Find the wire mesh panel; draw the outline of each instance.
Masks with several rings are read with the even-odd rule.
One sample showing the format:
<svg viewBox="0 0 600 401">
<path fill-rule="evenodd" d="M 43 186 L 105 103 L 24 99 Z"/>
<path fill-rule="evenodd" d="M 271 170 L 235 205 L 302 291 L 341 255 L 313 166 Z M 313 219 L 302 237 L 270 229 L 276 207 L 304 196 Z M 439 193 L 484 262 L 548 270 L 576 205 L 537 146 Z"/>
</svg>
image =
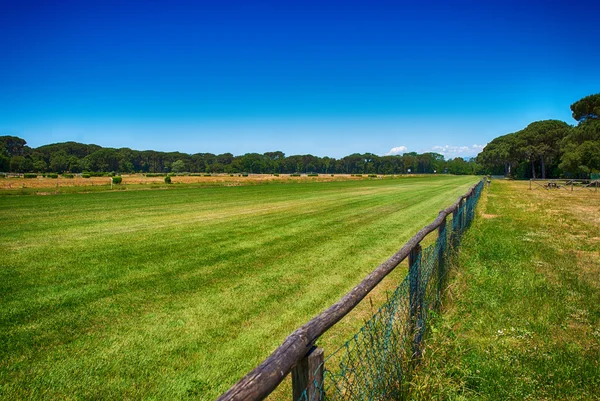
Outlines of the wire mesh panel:
<svg viewBox="0 0 600 401">
<path fill-rule="evenodd" d="M 375 400 L 404 399 L 408 393 L 408 385 L 412 371 L 421 353 L 431 311 L 439 306 L 446 273 L 447 262 L 452 252 L 456 251 L 463 233 L 469 226 L 474 216 L 475 208 L 483 186 L 482 181 L 469 197 L 460 203 L 452 218 L 451 225 L 440 227 L 436 241 L 413 256 L 409 268 L 409 273 L 379 309 L 352 338 L 339 348 L 328 355 L 323 364 L 319 369 L 323 370 L 323 383 L 314 382 L 310 392 L 305 390 L 299 399 L 303 401 L 330 400 Z"/>
</svg>

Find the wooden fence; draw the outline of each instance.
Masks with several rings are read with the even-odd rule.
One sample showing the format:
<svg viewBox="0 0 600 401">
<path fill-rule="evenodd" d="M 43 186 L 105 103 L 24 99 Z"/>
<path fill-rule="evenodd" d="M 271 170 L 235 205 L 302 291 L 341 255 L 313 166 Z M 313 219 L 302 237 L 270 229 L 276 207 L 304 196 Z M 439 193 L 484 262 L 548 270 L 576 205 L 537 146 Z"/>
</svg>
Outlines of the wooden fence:
<svg viewBox="0 0 600 401">
<path fill-rule="evenodd" d="M 303 393 L 315 393 L 311 386 L 323 382 L 322 377 L 323 350 L 314 346 L 317 339 L 351 311 L 391 272 L 408 257 L 411 269 L 419 264 L 413 261 L 420 256 L 421 243 L 426 236 L 436 230 L 443 232 L 446 226 L 447 217 L 451 214 L 453 220 L 452 229 L 460 232 L 466 223 L 466 213 L 459 212 L 483 186 L 484 179 L 474 185 L 451 206 L 441 211 L 433 222 L 422 229 L 414 236 L 395 254 L 379 266 L 339 301 L 289 335 L 285 340 L 270 356 L 217 399 L 219 401 L 261 400 L 268 396 L 290 372 L 292 373 L 293 401 L 298 400 Z M 418 299 L 411 296 L 411 314 L 419 314 Z M 411 287 L 418 288 L 420 284 L 411 279 Z M 409 271 L 409 276 L 418 278 L 419 274 Z M 455 239 L 459 236 L 451 234 L 451 238 Z M 418 347 L 414 350 L 418 354 Z M 417 293 L 411 290 L 411 294 Z"/>
</svg>

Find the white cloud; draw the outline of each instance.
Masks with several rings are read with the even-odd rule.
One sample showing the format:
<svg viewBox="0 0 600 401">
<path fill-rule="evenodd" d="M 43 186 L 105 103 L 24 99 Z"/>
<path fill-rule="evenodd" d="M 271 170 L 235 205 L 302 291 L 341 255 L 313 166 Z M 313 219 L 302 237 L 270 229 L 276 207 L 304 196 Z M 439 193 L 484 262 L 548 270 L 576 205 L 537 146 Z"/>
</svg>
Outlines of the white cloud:
<svg viewBox="0 0 600 401">
<path fill-rule="evenodd" d="M 388 153 L 387 151 L 386 155 L 397 155 L 405 153 L 409 150 L 408 149 L 406 146 L 399 146 L 392 148 Z"/>
<path fill-rule="evenodd" d="M 470 146 L 453 146 L 449 145 L 441 146 L 434 146 L 430 149 L 425 151 L 438 153 L 443 155 L 447 159 L 451 159 L 457 157 L 473 157 L 482 151 L 486 144 L 482 145 L 474 144 Z"/>
</svg>

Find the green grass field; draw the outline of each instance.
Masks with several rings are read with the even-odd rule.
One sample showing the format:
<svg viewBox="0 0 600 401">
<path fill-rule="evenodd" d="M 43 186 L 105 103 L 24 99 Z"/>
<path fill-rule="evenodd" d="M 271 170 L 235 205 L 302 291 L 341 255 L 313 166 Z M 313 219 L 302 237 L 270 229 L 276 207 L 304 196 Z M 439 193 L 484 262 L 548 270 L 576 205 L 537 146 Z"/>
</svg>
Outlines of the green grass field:
<svg viewBox="0 0 600 401">
<path fill-rule="evenodd" d="M 47 196 L 0 196 L 1 257 L 0 284 L 1 303 L 0 398 L 9 399 L 179 399 L 189 397 L 212 400 L 267 356 L 292 331 L 336 301 L 438 214 L 477 181 L 477 177 L 439 177 L 287 184 L 269 184 L 235 187 L 195 188 L 180 187 L 174 190 L 121 191 Z M 344 340 L 339 333 L 331 335 L 331 344 Z"/>
<path fill-rule="evenodd" d="M 484 191 L 474 223 L 463 239 L 454 276 L 450 281 L 449 293 L 442 313 L 433 326 L 431 337 L 426 340 L 427 347 L 424 359 L 413 385 L 413 400 L 600 400 L 600 192 L 578 189 L 573 192 L 558 189 L 549 191 L 528 189 L 528 182 L 512 182 L 494 181 L 490 189 Z"/>
</svg>

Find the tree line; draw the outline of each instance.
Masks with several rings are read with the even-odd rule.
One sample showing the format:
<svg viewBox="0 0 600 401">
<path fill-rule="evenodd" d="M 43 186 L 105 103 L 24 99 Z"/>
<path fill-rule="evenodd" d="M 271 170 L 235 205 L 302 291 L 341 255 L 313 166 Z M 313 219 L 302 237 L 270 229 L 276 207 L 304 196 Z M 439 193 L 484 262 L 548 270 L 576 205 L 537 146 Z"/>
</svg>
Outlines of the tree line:
<svg viewBox="0 0 600 401">
<path fill-rule="evenodd" d="M 487 173 L 509 176 L 517 179 L 536 178 L 588 178 L 593 174 L 597 174 L 600 170 L 600 94 L 594 94 L 581 99 L 570 106 L 573 118 L 577 121 L 576 125 L 572 126 L 562 121 L 556 120 L 546 120 L 533 122 L 520 131 L 495 138 L 483 150 L 476 159 Z"/>
<path fill-rule="evenodd" d="M 106 148 L 96 145 L 73 142 L 56 143 L 33 148 L 27 146 L 24 139 L 13 136 L 1 136 L 0 141 L 0 171 L 22 173 L 32 172 L 39 173 L 51 172 L 58 173 L 105 172 L 128 173 L 259 173 L 265 174 L 280 173 L 367 174 L 447 173 L 462 175 L 480 173 L 482 168 L 473 160 L 467 160 L 460 158 L 445 160 L 442 154 L 412 152 L 401 155 L 379 156 L 371 153 L 353 154 L 338 159 L 329 157 L 319 157 L 308 154 L 287 156 L 281 151 L 267 152 L 262 154 L 252 153 L 236 156 L 230 153 L 217 154 L 205 153 L 188 154 L 179 152 L 163 152 L 150 150 L 140 151 L 127 148 Z"/>
</svg>

